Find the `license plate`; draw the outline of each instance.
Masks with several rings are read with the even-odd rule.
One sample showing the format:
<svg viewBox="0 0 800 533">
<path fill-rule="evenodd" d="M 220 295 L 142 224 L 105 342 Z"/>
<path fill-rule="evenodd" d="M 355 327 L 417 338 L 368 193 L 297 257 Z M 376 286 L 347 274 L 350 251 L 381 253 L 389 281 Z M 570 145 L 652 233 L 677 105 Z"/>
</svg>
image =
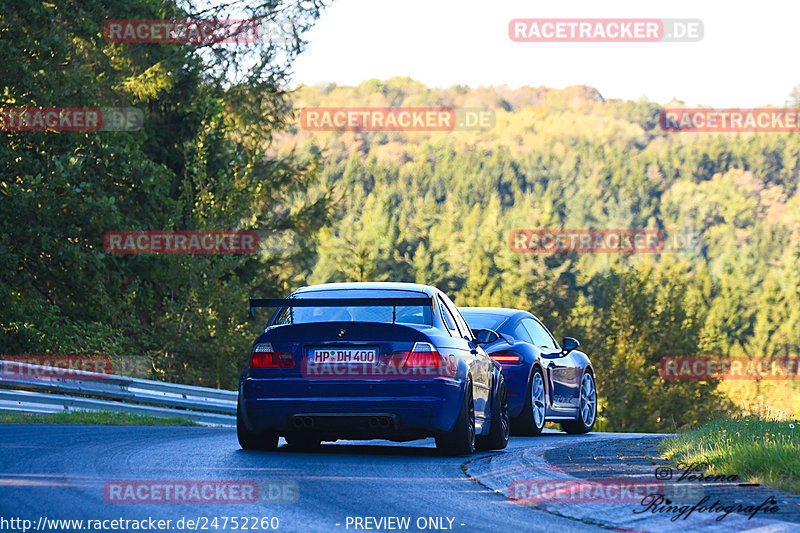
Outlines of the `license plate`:
<svg viewBox="0 0 800 533">
<path fill-rule="evenodd" d="M 340 364 L 375 364 L 378 358 L 378 348 L 341 348 L 327 349 L 312 349 L 309 354 L 308 361 L 312 364 L 329 364 L 333 363 Z"/>
</svg>

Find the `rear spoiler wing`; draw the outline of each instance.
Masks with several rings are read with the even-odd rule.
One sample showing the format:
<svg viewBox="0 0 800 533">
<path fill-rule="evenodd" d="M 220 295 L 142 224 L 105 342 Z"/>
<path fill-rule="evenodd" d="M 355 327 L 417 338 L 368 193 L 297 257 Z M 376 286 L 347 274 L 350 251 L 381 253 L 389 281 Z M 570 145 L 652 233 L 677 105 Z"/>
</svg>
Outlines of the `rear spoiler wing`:
<svg viewBox="0 0 800 533">
<path fill-rule="evenodd" d="M 248 298 L 251 317 L 255 315 L 255 308 L 265 307 L 270 308 L 297 307 L 339 307 L 343 306 L 366 307 L 393 307 L 393 318 L 396 313 L 396 306 L 431 306 L 434 314 L 436 309 L 435 302 L 435 297 L 407 297 L 403 298 L 312 298 L 266 299 Z"/>
</svg>

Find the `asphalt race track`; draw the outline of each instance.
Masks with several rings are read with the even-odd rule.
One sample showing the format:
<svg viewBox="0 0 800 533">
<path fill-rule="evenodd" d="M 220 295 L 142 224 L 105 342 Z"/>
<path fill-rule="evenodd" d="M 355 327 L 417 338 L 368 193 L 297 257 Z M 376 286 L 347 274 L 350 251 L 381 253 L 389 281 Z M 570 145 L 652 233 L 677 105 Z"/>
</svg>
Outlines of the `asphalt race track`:
<svg viewBox="0 0 800 533">
<path fill-rule="evenodd" d="M 316 452 L 298 452 L 283 443 L 277 452 L 247 452 L 239 449 L 234 429 L 177 427 L 40 425 L 1 425 L 0 436 L 0 517 L 31 520 L 30 530 L 57 530 L 43 526 L 51 519 L 110 520 L 172 520 L 171 531 L 182 518 L 182 530 L 217 531 L 244 530 L 242 520 L 247 520 L 247 530 L 266 530 L 261 526 L 278 525 L 277 532 L 402 531 L 522 532 L 527 531 L 597 531 L 602 529 L 516 503 L 468 478 L 462 466 L 469 458 L 448 458 L 437 455 L 432 439 L 407 443 L 372 441 L 365 443 L 343 441 L 324 445 Z M 258 501 L 249 503 L 116 503 L 108 485 L 125 485 L 144 480 L 167 484 L 184 481 L 257 483 Z M 538 437 L 512 437 L 508 450 L 531 448 L 543 450 L 577 441 L 639 436 L 643 434 L 594 434 L 574 436 L 552 431 Z M 409 519 L 405 527 L 387 517 Z M 124 531 L 108 522 L 105 531 Z M 473 458 L 496 456 L 497 452 L 476 454 Z M 223 491 L 215 500 L 237 495 Z M 239 529 L 233 528 L 231 518 L 239 519 Z M 60 530 L 79 530 L 74 525 Z"/>
</svg>

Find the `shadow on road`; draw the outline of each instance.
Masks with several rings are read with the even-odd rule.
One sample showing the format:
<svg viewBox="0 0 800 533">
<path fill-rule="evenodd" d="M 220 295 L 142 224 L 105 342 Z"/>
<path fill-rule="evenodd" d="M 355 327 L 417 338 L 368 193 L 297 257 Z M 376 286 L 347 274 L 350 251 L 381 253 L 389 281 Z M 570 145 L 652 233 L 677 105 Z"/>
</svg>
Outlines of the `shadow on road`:
<svg viewBox="0 0 800 533">
<path fill-rule="evenodd" d="M 250 455 L 279 455 L 283 454 L 300 455 L 375 456 L 382 456 L 395 457 L 399 456 L 420 457 L 443 457 L 439 451 L 434 447 L 408 446 L 402 446 L 382 444 L 370 444 L 338 443 L 324 443 L 314 449 L 306 449 L 286 444 L 279 446 L 277 450 L 267 452 L 238 450 L 238 452 Z"/>
<path fill-rule="evenodd" d="M 349 456 L 422 457 L 442 458 L 449 457 L 456 459 L 468 460 L 487 455 L 502 453 L 533 444 L 538 441 L 559 437 L 583 438 L 592 435 L 592 433 L 584 435 L 570 435 L 560 432 L 544 432 L 537 436 L 513 436 L 509 442 L 509 447 L 503 450 L 492 450 L 484 452 L 477 452 L 473 455 L 457 457 L 442 455 L 435 447 L 431 439 L 430 443 L 423 441 L 414 441 L 414 445 L 408 445 L 401 443 L 392 443 L 385 441 L 356 441 L 324 442 L 317 447 L 311 449 L 285 444 L 280 445 L 277 450 L 266 452 L 237 450 L 241 453 L 255 456 L 260 455 L 275 454 Z"/>
</svg>

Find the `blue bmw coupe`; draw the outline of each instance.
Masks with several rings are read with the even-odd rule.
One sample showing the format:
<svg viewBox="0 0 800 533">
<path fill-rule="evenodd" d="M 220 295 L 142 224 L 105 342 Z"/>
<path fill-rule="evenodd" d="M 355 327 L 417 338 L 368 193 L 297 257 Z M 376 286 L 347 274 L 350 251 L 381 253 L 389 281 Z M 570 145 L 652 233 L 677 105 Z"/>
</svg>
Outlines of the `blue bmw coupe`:
<svg viewBox="0 0 800 533">
<path fill-rule="evenodd" d="M 508 389 L 512 433 L 519 435 L 539 435 L 546 421 L 558 422 L 566 433 L 585 433 L 591 431 L 596 421 L 597 409 L 597 390 L 594 370 L 588 357 L 577 349 L 580 343 L 572 337 L 565 337 L 560 347 L 545 325 L 529 312 L 519 310 L 500 308 L 458 308 L 461 313 L 490 356 L 502 366 Z"/>
<path fill-rule="evenodd" d="M 240 376 L 237 416 L 237 434 L 242 449 L 275 450 L 280 435 L 291 445 L 306 448 L 339 439 L 387 439 L 399 442 L 435 436 L 436 446 L 447 455 L 465 455 L 477 450 L 501 449 L 507 446 L 510 426 L 508 397 L 501 364 L 489 357 L 451 300 L 435 287 L 403 283 L 335 283 L 300 288 L 284 299 L 250 299 L 251 312 L 260 307 L 276 309 L 265 330 L 253 344 L 250 360 Z"/>
</svg>

